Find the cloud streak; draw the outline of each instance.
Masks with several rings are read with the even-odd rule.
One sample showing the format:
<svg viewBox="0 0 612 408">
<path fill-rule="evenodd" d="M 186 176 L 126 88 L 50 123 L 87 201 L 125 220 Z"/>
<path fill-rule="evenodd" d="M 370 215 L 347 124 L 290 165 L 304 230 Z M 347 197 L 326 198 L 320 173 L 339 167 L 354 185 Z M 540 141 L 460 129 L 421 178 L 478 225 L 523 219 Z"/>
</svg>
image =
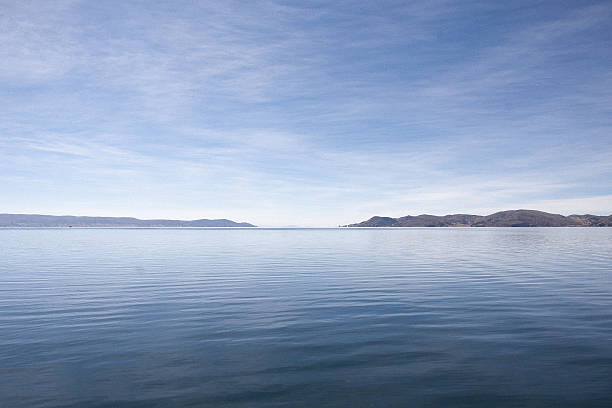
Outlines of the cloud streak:
<svg viewBox="0 0 612 408">
<path fill-rule="evenodd" d="M 401 5 L 394 2 L 357 8 L 352 2 L 287 4 L 278 2 L 122 3 L 57 2 L 7 2 L 0 20 L 0 106 L 0 178 L 7 187 L 6 211 L 51 212 L 152 217 L 228 217 L 264 224 L 338 225 L 376 214 L 397 216 L 419 212 L 477 212 L 535 205 L 561 212 L 612 212 L 605 202 L 612 189 L 609 108 L 612 104 L 609 39 L 611 7 L 604 2 L 561 8 L 547 2 L 515 6 L 443 1 Z"/>
</svg>

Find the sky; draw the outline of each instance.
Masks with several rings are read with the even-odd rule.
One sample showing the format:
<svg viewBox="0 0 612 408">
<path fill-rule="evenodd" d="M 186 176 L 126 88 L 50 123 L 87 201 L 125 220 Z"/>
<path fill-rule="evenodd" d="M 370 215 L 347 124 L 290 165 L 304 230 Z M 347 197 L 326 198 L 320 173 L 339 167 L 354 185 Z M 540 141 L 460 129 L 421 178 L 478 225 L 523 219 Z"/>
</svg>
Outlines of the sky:
<svg viewBox="0 0 612 408">
<path fill-rule="evenodd" d="M 370 217 L 460 213 L 487 214 L 501 210 L 525 208 L 564 214 L 612 214 L 612 2 L 608 1 L 327 1 L 152 1 L 0 0 L 0 212 L 192 219 L 225 218 L 267 226 L 335 226 L 361 221 Z"/>
</svg>

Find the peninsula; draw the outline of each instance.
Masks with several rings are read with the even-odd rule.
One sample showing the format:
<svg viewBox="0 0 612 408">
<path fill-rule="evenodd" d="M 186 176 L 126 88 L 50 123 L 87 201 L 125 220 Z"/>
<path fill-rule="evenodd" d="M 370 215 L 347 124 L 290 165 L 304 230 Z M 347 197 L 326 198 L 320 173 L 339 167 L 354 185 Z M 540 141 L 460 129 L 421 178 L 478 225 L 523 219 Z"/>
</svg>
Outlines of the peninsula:
<svg viewBox="0 0 612 408">
<path fill-rule="evenodd" d="M 136 227 L 144 228 L 161 227 L 253 227 L 256 226 L 245 222 L 236 222 L 225 219 L 202 219 L 186 221 L 182 220 L 155 219 L 151 220 L 144 220 L 128 217 L 100 217 L 78 216 L 59 216 L 32 214 L 0 214 L 0 227 L 112 227 L 121 227 L 125 228 Z"/>
<path fill-rule="evenodd" d="M 573 215 L 565 216 L 558 214 L 553 214 L 535 210 L 529 210 L 520 209 L 499 212 L 486 216 L 463 214 L 456 214 L 441 216 L 428 215 L 408 216 L 397 218 L 375 216 L 366 221 L 354 224 L 347 225 L 344 227 L 608 227 L 612 226 L 612 215 L 606 216 L 588 215 Z"/>
</svg>

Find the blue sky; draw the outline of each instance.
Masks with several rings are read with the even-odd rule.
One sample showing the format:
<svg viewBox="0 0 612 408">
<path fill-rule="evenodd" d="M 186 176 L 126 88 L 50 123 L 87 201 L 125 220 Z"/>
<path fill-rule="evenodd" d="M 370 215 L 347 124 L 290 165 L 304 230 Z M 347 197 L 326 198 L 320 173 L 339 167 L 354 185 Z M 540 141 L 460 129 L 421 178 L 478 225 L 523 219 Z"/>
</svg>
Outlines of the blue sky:
<svg viewBox="0 0 612 408">
<path fill-rule="evenodd" d="M 264 225 L 331 226 L 359 221 L 375 215 L 470 213 L 485 214 L 504 209 L 531 208 L 560 213 L 612 214 L 612 3 L 608 1 L 381 1 L 377 2 L 317 1 L 0 1 L 0 182 L 3 186 L 0 212 L 181 218 L 227 218 Z"/>
</svg>

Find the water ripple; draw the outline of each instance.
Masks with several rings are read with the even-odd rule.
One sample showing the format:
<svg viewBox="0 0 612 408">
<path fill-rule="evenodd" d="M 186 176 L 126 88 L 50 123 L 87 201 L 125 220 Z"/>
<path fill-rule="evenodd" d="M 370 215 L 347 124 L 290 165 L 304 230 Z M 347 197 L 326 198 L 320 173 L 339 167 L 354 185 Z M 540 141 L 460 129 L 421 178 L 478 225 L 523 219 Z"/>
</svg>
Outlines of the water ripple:
<svg viewBox="0 0 612 408">
<path fill-rule="evenodd" d="M 485 407 L 612 406 L 612 229 L 597 228 L 459 229 L 394 229 L 120 230 L 104 229 L 0 230 L 0 407 L 145 407 L 360 406 Z"/>
</svg>

